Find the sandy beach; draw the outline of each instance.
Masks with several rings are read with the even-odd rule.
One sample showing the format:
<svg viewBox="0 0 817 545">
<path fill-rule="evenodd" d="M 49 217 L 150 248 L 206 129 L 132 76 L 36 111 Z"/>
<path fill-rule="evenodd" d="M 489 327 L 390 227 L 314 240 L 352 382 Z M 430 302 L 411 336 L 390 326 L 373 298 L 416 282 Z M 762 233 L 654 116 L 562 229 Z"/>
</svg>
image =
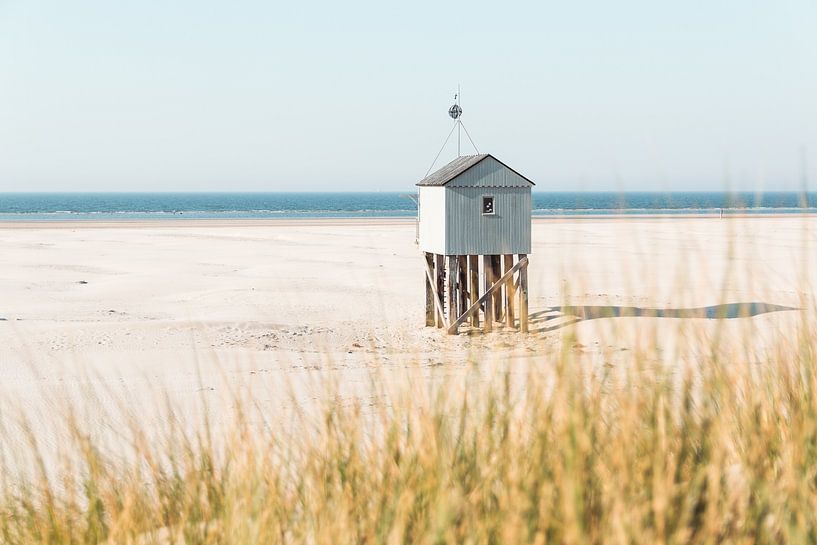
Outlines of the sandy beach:
<svg viewBox="0 0 817 545">
<path fill-rule="evenodd" d="M 441 330 L 423 327 L 423 262 L 415 244 L 415 223 L 407 220 L 225 221 L 116 223 L 3 224 L 0 228 L 0 366 L 3 372 L 0 394 L 6 419 L 23 413 L 46 426 L 55 404 L 94 392 L 147 415 L 166 398 L 183 405 L 201 400 L 228 402 L 236 396 L 252 396 L 267 404 L 276 418 L 285 419 L 289 409 L 320 403 L 326 383 L 332 383 L 351 400 L 372 402 L 372 370 L 385 383 L 474 374 L 489 381 L 487 360 L 522 371 L 530 366 L 546 369 L 551 356 L 566 348 L 590 368 L 624 369 L 628 355 L 645 343 L 657 341 L 668 361 L 681 369 L 717 336 L 726 358 L 735 353 L 761 363 L 793 335 L 812 295 L 801 288 L 815 285 L 814 220 L 806 216 L 731 218 L 627 218 L 535 219 L 530 274 L 531 335 L 500 328 L 493 333 L 449 336 Z M 481 353 L 482 369 L 474 370 L 468 355 Z M 752 345 L 729 343 L 732 338 L 753 339 Z"/>
</svg>

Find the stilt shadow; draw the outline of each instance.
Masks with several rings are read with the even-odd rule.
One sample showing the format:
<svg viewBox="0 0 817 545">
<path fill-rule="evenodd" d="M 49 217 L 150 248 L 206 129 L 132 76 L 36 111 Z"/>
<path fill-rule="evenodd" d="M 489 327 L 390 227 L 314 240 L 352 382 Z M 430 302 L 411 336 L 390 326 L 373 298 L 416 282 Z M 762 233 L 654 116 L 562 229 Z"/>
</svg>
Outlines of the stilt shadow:
<svg viewBox="0 0 817 545">
<path fill-rule="evenodd" d="M 532 330 L 532 332 L 547 332 L 573 324 L 579 321 L 603 318 L 630 317 L 729 319 L 751 317 L 772 312 L 799 310 L 793 307 L 757 302 L 748 302 L 744 303 L 732 303 L 692 308 L 671 308 L 667 309 L 615 306 L 559 306 L 529 314 L 530 325 L 541 325 L 539 329 Z"/>
</svg>

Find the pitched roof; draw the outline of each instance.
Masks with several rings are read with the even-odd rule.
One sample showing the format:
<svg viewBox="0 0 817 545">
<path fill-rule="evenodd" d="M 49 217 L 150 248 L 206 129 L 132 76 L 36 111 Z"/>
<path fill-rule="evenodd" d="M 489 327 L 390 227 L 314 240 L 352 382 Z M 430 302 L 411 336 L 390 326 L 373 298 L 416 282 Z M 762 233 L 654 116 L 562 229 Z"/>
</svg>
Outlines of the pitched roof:
<svg viewBox="0 0 817 545">
<path fill-rule="evenodd" d="M 531 181 L 489 154 L 460 156 L 436 171 L 432 173 L 416 184 L 418 186 L 444 186 L 455 178 L 479 163 L 486 158 L 491 157 L 502 165 L 520 176 L 532 185 L 536 185 Z"/>
</svg>

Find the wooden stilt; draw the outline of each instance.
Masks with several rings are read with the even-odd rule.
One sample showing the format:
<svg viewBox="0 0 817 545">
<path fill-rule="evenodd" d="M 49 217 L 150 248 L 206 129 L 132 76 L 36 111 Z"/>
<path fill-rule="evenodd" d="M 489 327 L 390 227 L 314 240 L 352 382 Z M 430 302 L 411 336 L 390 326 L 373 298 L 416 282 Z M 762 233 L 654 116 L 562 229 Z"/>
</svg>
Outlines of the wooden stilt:
<svg viewBox="0 0 817 545">
<path fill-rule="evenodd" d="M 494 320 L 500 322 L 502 321 L 503 297 L 502 289 L 501 287 L 495 292 L 493 300 Z M 502 276 L 501 265 L 501 255 L 491 255 L 492 277 L 494 282 Z"/>
<path fill-rule="evenodd" d="M 457 317 L 465 311 L 470 306 L 468 296 L 468 284 L 467 261 L 467 256 L 462 255 L 458 257 L 458 284 L 459 288 L 458 293 L 459 297 L 458 300 L 458 310 Z"/>
<path fill-rule="evenodd" d="M 437 316 L 437 327 L 445 327 L 445 273 L 444 266 L 445 256 L 437 254 L 435 254 L 435 263 L 436 291 L 440 305 L 443 310 L 442 316 Z"/>
<path fill-rule="evenodd" d="M 519 274 L 520 310 L 520 331 L 524 333 L 528 333 L 528 278 L 527 274 L 528 270 L 528 265 L 526 262 L 525 266 L 520 269 Z M 525 254 L 519 254 L 520 261 L 528 256 Z"/>
<path fill-rule="evenodd" d="M 436 320 L 438 324 L 444 323 L 445 312 L 443 306 L 441 297 L 437 290 L 437 281 L 434 263 L 434 254 L 430 254 L 429 257 L 432 262 L 426 261 L 425 269 L 427 279 L 431 287 L 432 297 L 435 312 Z"/>
<path fill-rule="evenodd" d="M 426 307 L 425 306 L 426 316 L 426 326 L 435 326 L 436 322 L 435 317 L 434 292 L 432 283 L 425 270 L 423 275 L 425 283 Z M 426 261 L 427 269 L 433 270 L 433 255 L 425 251 L 424 256 Z"/>
<path fill-rule="evenodd" d="M 512 276 L 505 284 L 505 322 L 508 327 L 515 327 L 515 292 L 513 278 Z M 503 257 L 503 270 L 506 274 L 513 266 L 513 254 L 505 254 Z"/>
<path fill-rule="evenodd" d="M 458 279 L 457 268 L 457 261 L 456 256 L 446 256 L 447 264 L 447 300 L 448 306 L 447 325 L 452 324 L 458 315 L 457 292 L 457 283 Z"/>
<path fill-rule="evenodd" d="M 473 305 L 479 297 L 480 290 L 479 287 L 479 263 L 477 255 L 468 255 L 469 269 L 469 281 L 470 305 Z M 479 327 L 480 323 L 479 310 L 478 308 L 471 316 L 471 325 L 474 327 Z"/>
<path fill-rule="evenodd" d="M 493 278 L 493 269 L 490 255 L 483 255 L 484 292 L 487 293 L 494 283 Z M 488 332 L 492 331 L 492 326 L 494 314 L 492 305 L 493 301 L 493 296 L 488 296 L 484 302 L 484 321 L 483 328 L 484 332 Z"/>
</svg>

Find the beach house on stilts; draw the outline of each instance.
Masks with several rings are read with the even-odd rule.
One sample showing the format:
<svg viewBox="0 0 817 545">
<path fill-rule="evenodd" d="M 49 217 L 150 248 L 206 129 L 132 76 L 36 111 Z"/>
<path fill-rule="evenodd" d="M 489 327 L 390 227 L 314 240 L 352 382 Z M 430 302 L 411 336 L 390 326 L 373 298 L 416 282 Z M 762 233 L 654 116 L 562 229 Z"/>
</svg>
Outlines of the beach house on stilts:
<svg viewBox="0 0 817 545">
<path fill-rule="evenodd" d="M 449 334 L 456 334 L 462 326 L 481 327 L 487 332 L 498 322 L 524 332 L 528 332 L 528 262 L 531 246 L 531 188 L 535 183 L 489 154 L 478 154 L 458 157 L 419 182 L 419 247 L 425 258 L 426 309 L 426 325 L 446 328 Z"/>
<path fill-rule="evenodd" d="M 528 333 L 528 265 L 531 246 L 531 188 L 534 183 L 490 154 L 480 154 L 462 122 L 461 94 L 459 88 L 448 113 L 455 123 L 425 177 L 418 184 L 418 245 L 424 256 L 426 305 L 426 325 L 446 328 L 449 334 L 457 334 L 464 325 L 490 332 L 496 322 Z M 431 174 L 433 167 L 455 130 L 457 134 L 457 158 Z M 475 155 L 461 155 L 461 134 L 463 130 L 475 151 Z"/>
</svg>

